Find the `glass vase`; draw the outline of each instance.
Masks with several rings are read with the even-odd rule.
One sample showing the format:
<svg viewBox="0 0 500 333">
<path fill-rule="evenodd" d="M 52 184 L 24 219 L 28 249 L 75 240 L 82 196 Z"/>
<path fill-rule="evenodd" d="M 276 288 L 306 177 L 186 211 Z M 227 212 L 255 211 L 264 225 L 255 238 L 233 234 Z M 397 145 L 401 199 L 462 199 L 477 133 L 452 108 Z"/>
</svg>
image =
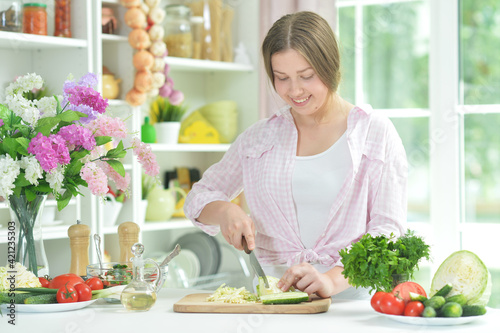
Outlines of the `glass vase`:
<svg viewBox="0 0 500 333">
<path fill-rule="evenodd" d="M 49 274 L 49 267 L 43 243 L 42 232 L 41 219 L 47 195 L 37 195 L 34 200 L 28 201 L 24 194 L 18 197 L 13 194 L 9 198 L 9 206 L 11 218 L 16 224 L 16 261 L 20 263 L 37 276 L 40 277 Z"/>
</svg>

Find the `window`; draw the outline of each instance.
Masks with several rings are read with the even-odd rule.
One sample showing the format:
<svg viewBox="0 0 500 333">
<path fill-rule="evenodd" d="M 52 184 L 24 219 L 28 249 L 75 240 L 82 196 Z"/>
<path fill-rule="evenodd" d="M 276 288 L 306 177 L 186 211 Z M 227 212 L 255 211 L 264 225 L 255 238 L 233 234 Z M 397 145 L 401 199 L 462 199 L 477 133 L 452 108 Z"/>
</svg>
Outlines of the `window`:
<svg viewBox="0 0 500 333">
<path fill-rule="evenodd" d="M 418 279 L 427 290 L 434 270 L 454 250 L 465 249 L 476 253 L 487 265 L 494 281 L 500 279 L 500 263 L 491 249 L 500 231 L 500 136 L 498 129 L 500 122 L 500 64 L 497 57 L 500 46 L 500 2 L 496 0 L 337 0 L 338 12 L 337 30 L 342 54 L 342 81 L 339 91 L 344 98 L 358 105 L 367 103 L 390 117 L 401 137 L 406 150 L 409 166 L 408 193 L 408 220 L 410 228 L 425 236 L 432 247 L 434 261 L 430 267 L 425 267 L 418 273 Z M 500 285 L 494 285 L 489 307 L 500 307 Z"/>
</svg>

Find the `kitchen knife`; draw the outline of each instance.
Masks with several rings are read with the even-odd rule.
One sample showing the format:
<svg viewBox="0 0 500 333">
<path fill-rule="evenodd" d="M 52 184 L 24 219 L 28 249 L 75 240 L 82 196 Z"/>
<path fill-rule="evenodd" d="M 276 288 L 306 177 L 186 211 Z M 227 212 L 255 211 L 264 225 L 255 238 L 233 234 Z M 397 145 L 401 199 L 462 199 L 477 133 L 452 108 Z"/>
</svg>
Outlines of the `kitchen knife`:
<svg viewBox="0 0 500 333">
<path fill-rule="evenodd" d="M 251 265 L 258 276 L 263 278 L 265 285 L 266 288 L 269 288 L 269 284 L 266 276 L 262 268 L 255 255 L 252 251 L 248 249 L 248 246 L 245 237 L 242 237 L 242 245 L 244 249 L 245 253 L 249 255 Z"/>
</svg>

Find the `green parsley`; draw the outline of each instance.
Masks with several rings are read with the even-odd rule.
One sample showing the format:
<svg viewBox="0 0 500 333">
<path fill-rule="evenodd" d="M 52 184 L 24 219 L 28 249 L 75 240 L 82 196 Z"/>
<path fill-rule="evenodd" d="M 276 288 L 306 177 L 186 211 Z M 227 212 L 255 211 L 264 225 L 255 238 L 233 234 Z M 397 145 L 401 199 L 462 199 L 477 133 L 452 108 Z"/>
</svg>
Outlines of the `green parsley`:
<svg viewBox="0 0 500 333">
<path fill-rule="evenodd" d="M 404 236 L 396 238 L 392 233 L 390 237 L 383 235 L 373 237 L 369 234 L 365 234 L 358 242 L 352 244 L 350 249 L 346 248 L 339 251 L 344 269 L 342 274 L 347 278 L 352 286 L 368 288 L 372 291 L 392 291 L 393 275 L 400 274 L 406 275 L 412 280 L 414 271 L 418 270 L 418 263 L 423 258 L 430 259 L 429 245 L 426 244 L 421 237 L 415 236 L 413 231 L 408 230 Z"/>
</svg>

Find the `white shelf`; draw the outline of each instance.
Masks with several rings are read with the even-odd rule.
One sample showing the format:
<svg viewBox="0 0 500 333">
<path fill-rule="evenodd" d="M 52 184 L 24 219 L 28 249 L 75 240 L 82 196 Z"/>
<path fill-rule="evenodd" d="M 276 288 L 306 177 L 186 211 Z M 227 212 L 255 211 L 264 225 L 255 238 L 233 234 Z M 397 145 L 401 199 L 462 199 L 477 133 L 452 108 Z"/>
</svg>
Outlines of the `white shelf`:
<svg viewBox="0 0 500 333">
<path fill-rule="evenodd" d="M 152 231 L 171 230 L 178 229 L 195 228 L 191 221 L 185 218 L 174 218 L 168 221 L 147 221 L 143 224 L 140 227 L 141 232 L 148 231 Z M 118 224 L 113 226 L 108 226 L 103 228 L 103 234 L 117 234 L 118 230 Z"/>
<path fill-rule="evenodd" d="M 45 206 L 57 206 L 57 201 L 53 199 L 50 199 L 45 202 Z M 4 202 L 0 202 L 0 209 L 8 208 L 7 202 L 5 200 Z M 68 204 L 68 206 L 71 206 L 76 204 L 76 200 L 74 197 L 73 200 L 72 198 Z"/>
<path fill-rule="evenodd" d="M 150 144 L 152 151 L 161 152 L 226 152 L 230 146 L 230 144 L 160 144 Z"/>
<path fill-rule="evenodd" d="M 169 65 L 172 70 L 175 70 L 191 72 L 225 72 L 223 71 L 232 72 L 251 72 L 255 69 L 250 65 L 240 64 L 236 63 L 215 61 L 194 59 L 186 58 L 170 57 L 166 57 L 165 61 Z"/>
<path fill-rule="evenodd" d="M 18 50 L 36 50 L 45 49 L 68 48 L 86 48 L 88 45 L 87 41 L 82 39 L 47 36 L 45 36 L 30 34 L 0 31 L 0 48 Z"/>
<path fill-rule="evenodd" d="M 125 36 L 110 34 L 101 34 L 101 38 L 103 42 L 128 42 L 128 38 L 129 37 Z"/>
<path fill-rule="evenodd" d="M 119 1 L 120 0 L 102 0 L 102 5 L 116 5 L 120 4 Z"/>
<path fill-rule="evenodd" d="M 68 238 L 68 229 L 71 225 L 60 225 L 58 226 L 42 226 L 42 236 L 44 241 L 48 240 L 63 239 Z M 0 230 L 0 244 L 6 243 L 7 241 L 7 232 L 8 232 L 5 225 Z"/>
</svg>

